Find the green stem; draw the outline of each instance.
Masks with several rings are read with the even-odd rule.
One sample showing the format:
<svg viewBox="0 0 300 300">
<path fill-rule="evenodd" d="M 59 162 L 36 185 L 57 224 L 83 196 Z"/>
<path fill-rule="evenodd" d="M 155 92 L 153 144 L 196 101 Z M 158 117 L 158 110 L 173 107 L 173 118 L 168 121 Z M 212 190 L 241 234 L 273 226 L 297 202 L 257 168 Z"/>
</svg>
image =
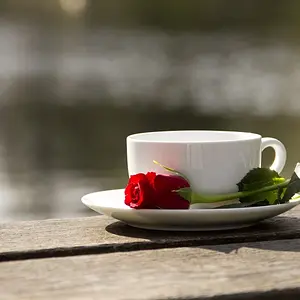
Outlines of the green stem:
<svg viewBox="0 0 300 300">
<path fill-rule="evenodd" d="M 192 192 L 191 199 L 191 204 L 200 203 L 210 203 L 226 201 L 245 197 L 250 196 L 261 193 L 275 190 L 279 188 L 286 188 L 290 181 L 290 179 L 281 183 L 274 185 L 264 187 L 256 190 L 250 191 L 239 192 L 226 194 L 214 195 L 207 195 L 197 194 Z"/>
</svg>

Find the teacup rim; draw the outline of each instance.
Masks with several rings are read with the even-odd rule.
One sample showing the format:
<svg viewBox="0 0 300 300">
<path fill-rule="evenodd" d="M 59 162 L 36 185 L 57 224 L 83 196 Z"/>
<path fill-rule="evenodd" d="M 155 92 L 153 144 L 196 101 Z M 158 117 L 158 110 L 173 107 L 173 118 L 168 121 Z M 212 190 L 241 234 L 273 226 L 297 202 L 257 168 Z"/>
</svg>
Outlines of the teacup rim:
<svg viewBox="0 0 300 300">
<path fill-rule="evenodd" d="M 231 143 L 244 142 L 261 139 L 262 137 L 261 135 L 256 133 L 230 130 L 173 130 L 161 130 L 159 131 L 140 132 L 128 135 L 126 139 L 128 141 L 138 142 L 143 143 L 152 143 L 167 144 L 171 144 L 200 143 Z M 149 135 L 153 135 L 159 133 L 175 133 L 173 132 L 182 133 L 194 132 L 219 133 L 228 133 L 240 135 L 246 135 L 244 137 L 237 139 L 203 140 L 177 140 L 171 141 L 165 140 L 154 140 L 156 139 L 150 140 L 142 139 L 142 136 Z"/>
</svg>

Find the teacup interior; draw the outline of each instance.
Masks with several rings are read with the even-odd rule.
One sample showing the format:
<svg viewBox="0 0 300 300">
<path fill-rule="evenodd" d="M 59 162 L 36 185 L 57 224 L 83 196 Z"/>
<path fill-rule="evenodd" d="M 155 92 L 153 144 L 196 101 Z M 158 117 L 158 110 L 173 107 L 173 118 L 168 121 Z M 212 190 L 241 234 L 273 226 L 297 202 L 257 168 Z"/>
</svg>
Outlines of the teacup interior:
<svg viewBox="0 0 300 300">
<path fill-rule="evenodd" d="M 127 138 L 137 141 L 146 142 L 164 142 L 169 143 L 192 142 L 224 142 L 257 139 L 262 137 L 257 134 L 245 132 L 227 131 L 210 131 L 194 130 L 189 131 L 163 131 L 134 134 Z"/>
</svg>

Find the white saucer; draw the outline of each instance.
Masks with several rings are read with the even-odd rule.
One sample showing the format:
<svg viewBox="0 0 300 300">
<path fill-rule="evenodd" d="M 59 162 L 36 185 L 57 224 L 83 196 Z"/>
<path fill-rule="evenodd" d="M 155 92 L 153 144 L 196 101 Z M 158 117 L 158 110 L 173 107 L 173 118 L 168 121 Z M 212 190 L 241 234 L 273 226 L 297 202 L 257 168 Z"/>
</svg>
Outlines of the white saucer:
<svg viewBox="0 0 300 300">
<path fill-rule="evenodd" d="M 288 203 L 269 206 L 242 208 L 220 209 L 200 209 L 178 210 L 159 210 L 144 209 L 138 210 L 130 208 L 124 204 L 124 189 L 119 189 L 115 190 L 111 190 L 98 192 L 85 195 L 82 199 L 83 203 L 94 211 L 107 215 L 124 222 L 132 226 L 140 228 L 157 230 L 180 231 L 200 231 L 223 230 L 233 229 L 247 227 L 253 225 L 258 222 L 278 215 L 287 211 L 300 204 L 300 199 L 292 200 Z"/>
</svg>

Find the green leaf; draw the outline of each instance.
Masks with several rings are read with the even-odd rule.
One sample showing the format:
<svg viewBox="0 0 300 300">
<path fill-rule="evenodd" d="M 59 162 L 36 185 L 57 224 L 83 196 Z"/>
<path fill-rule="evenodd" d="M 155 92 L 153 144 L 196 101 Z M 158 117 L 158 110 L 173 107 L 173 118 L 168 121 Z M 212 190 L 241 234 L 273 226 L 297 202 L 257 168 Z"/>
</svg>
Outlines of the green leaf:
<svg viewBox="0 0 300 300">
<path fill-rule="evenodd" d="M 183 198 L 186 200 L 189 200 L 187 201 L 191 202 L 192 195 L 192 191 L 191 188 L 187 187 L 188 188 L 182 188 L 178 190 L 174 191 L 176 192 Z"/>
<path fill-rule="evenodd" d="M 282 203 L 286 203 L 287 202 L 296 194 L 300 192 L 300 177 L 299 179 L 300 173 L 300 164 L 298 163 L 295 168 L 294 172 L 288 185 L 280 202 Z"/>
<path fill-rule="evenodd" d="M 162 163 L 156 162 L 158 161 L 153 160 L 153 162 L 161 167 L 166 170 L 179 176 L 182 177 L 189 182 L 186 176 L 180 172 L 176 170 L 161 164 Z"/>
<path fill-rule="evenodd" d="M 285 182 L 285 178 L 281 177 L 276 171 L 271 170 L 267 168 L 255 168 L 248 172 L 241 181 L 237 184 L 240 192 L 246 192 L 260 189 L 267 186 L 276 186 L 277 184 Z M 283 188 L 282 187 L 269 191 L 267 191 L 252 195 L 244 197 L 240 197 L 240 201 L 243 203 L 251 202 L 255 201 L 256 203 L 260 202 L 265 203 L 267 202 L 272 205 L 280 202 L 280 198 Z"/>
</svg>

